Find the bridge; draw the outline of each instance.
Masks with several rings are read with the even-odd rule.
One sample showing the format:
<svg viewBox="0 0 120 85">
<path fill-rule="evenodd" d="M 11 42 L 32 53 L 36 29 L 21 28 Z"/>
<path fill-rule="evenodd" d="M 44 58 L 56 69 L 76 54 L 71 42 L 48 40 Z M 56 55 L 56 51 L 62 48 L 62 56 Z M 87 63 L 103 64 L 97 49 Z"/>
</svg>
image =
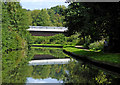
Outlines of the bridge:
<svg viewBox="0 0 120 85">
<path fill-rule="evenodd" d="M 26 30 L 29 31 L 32 35 L 33 36 L 52 36 L 56 34 L 62 33 L 66 35 L 68 29 L 64 27 L 58 27 L 44 26 L 29 26 L 30 28 Z"/>
</svg>

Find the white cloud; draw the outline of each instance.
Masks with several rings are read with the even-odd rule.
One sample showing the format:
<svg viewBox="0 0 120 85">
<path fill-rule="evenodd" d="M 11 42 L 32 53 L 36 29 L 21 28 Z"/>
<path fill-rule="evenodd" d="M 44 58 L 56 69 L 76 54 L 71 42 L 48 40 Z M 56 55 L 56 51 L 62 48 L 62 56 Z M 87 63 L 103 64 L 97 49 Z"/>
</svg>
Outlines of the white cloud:
<svg viewBox="0 0 120 85">
<path fill-rule="evenodd" d="M 65 2 L 67 0 L 20 0 L 20 2 Z"/>
<path fill-rule="evenodd" d="M 20 3 L 22 7 L 23 8 L 32 10 L 36 9 L 40 9 L 49 8 L 59 5 L 65 5 L 66 7 L 70 4 L 66 3 L 65 4 L 65 0 L 21 0 Z"/>
</svg>

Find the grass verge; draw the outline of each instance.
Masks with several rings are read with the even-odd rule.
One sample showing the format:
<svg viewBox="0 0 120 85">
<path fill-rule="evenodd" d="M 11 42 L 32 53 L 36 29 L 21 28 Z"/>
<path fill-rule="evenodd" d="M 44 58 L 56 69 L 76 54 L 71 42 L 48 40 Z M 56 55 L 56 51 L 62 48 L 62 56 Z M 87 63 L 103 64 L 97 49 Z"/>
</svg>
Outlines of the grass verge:
<svg viewBox="0 0 120 85">
<path fill-rule="evenodd" d="M 63 46 L 60 44 L 32 44 L 30 45 L 35 45 L 46 46 Z"/>
<path fill-rule="evenodd" d="M 111 64 L 117 66 L 119 66 L 120 68 L 120 53 L 107 53 L 99 52 L 89 51 L 85 51 L 85 50 L 72 47 L 65 47 L 67 48 L 62 48 L 65 49 L 67 51 L 75 53 L 75 54 L 87 56 L 93 60 L 99 61 L 105 63 Z"/>
<path fill-rule="evenodd" d="M 33 48 L 44 49 L 42 48 L 46 49 L 60 49 L 62 48 L 58 48 L 48 47 L 30 47 Z"/>
<path fill-rule="evenodd" d="M 68 45 L 56 44 L 32 44 L 30 45 L 34 45 L 45 46 L 57 46 L 70 47 L 74 47 L 76 45 Z"/>
</svg>

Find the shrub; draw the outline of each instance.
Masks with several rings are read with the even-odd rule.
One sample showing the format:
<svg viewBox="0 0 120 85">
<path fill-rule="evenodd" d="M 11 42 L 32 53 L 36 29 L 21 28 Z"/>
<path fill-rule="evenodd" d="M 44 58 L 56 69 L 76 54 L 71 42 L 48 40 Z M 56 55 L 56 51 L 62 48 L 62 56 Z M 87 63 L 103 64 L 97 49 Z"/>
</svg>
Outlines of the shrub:
<svg viewBox="0 0 120 85">
<path fill-rule="evenodd" d="M 97 50 L 102 50 L 104 46 L 104 40 L 100 40 L 102 41 L 97 41 L 93 43 L 92 42 L 89 46 L 90 49 Z"/>
<path fill-rule="evenodd" d="M 37 44 L 56 44 L 69 45 L 76 45 L 79 41 L 80 39 L 78 37 L 79 35 L 78 34 L 72 35 L 69 37 L 67 37 L 63 34 L 57 34 L 53 36 L 37 36 L 33 37 L 32 42 L 32 43 Z"/>
</svg>

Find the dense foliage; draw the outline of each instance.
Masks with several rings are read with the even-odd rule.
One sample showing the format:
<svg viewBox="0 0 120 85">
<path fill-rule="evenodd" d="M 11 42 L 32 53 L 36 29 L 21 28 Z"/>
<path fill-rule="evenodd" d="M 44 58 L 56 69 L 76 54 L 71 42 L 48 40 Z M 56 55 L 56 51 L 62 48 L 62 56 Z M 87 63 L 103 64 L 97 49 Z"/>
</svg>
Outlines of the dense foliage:
<svg viewBox="0 0 120 85">
<path fill-rule="evenodd" d="M 79 40 L 81 39 L 78 38 L 79 34 L 75 34 L 70 36 L 71 37 L 67 37 L 63 34 L 57 34 L 53 36 L 32 36 L 32 44 L 55 44 L 68 45 L 74 45 L 79 44 L 83 42 L 83 39 Z"/>
<path fill-rule="evenodd" d="M 29 9 L 28 13 L 29 17 L 30 21 L 29 20 L 29 25 L 36 26 L 64 26 L 64 22 L 65 23 L 63 20 L 64 18 L 64 14 L 63 13 L 66 7 L 64 5 L 60 6 L 62 5 L 58 6 L 52 7 L 49 9 L 34 10 L 30 11 Z"/>
<path fill-rule="evenodd" d="M 25 48 L 25 45 L 26 47 L 28 42 L 29 44 L 30 38 L 30 34 L 25 30 L 28 28 L 29 24 L 27 22 L 28 18 L 26 14 L 26 10 L 24 9 L 22 9 L 22 8 L 18 2 L 6 2 L 4 3 L 3 1 L 2 6 L 2 51 L 4 52 L 8 50 L 16 49 Z"/>
<path fill-rule="evenodd" d="M 78 32 L 82 34 L 81 35 L 85 40 L 85 36 L 90 36 L 91 38 L 91 42 L 98 41 L 96 40 L 101 40 L 103 38 L 108 38 L 109 42 L 109 51 L 114 52 L 120 52 L 119 48 L 120 44 L 119 45 L 120 41 L 119 29 L 120 27 L 119 25 L 120 21 L 120 15 L 119 17 L 120 11 L 120 4 L 118 3 L 79 3 L 74 2 L 69 5 L 68 8 L 65 13 L 66 13 L 65 19 L 66 23 L 67 28 L 68 27 L 70 35 L 76 33 L 74 32 Z"/>
<path fill-rule="evenodd" d="M 24 70 L 24 72 L 28 68 L 24 69 L 30 59 L 30 56 L 28 59 L 27 55 L 27 51 L 28 45 L 30 42 L 30 34 L 25 30 L 29 28 L 29 23 L 27 23 L 28 18 L 26 13 L 27 13 L 26 9 L 22 9 L 19 2 L 2 2 L 2 83 L 21 83 L 25 82 L 26 76 L 26 74 L 24 73 L 20 73 Z M 25 65 L 21 67 L 23 68 L 23 69 L 19 69 L 23 63 Z M 22 79 L 21 76 L 24 76 Z"/>
<path fill-rule="evenodd" d="M 26 50 L 19 50 L 17 51 L 12 51 L 8 53 L 4 53 L 2 56 L 2 82 L 3 84 L 10 83 L 21 83 L 21 84 L 26 82 L 26 77 L 30 74 L 25 74 L 28 73 L 29 73 L 29 69 L 28 66 L 29 68 L 28 63 L 28 61 L 30 61 L 33 55 L 32 55 L 32 51 L 28 51 L 31 52 L 31 54 L 29 53 L 28 55 Z M 27 57 L 28 56 L 30 57 Z"/>
<path fill-rule="evenodd" d="M 93 43 L 92 42 L 89 46 L 90 49 L 98 50 L 102 50 L 104 47 L 104 40 L 100 40 L 102 41 L 97 41 Z"/>
</svg>

